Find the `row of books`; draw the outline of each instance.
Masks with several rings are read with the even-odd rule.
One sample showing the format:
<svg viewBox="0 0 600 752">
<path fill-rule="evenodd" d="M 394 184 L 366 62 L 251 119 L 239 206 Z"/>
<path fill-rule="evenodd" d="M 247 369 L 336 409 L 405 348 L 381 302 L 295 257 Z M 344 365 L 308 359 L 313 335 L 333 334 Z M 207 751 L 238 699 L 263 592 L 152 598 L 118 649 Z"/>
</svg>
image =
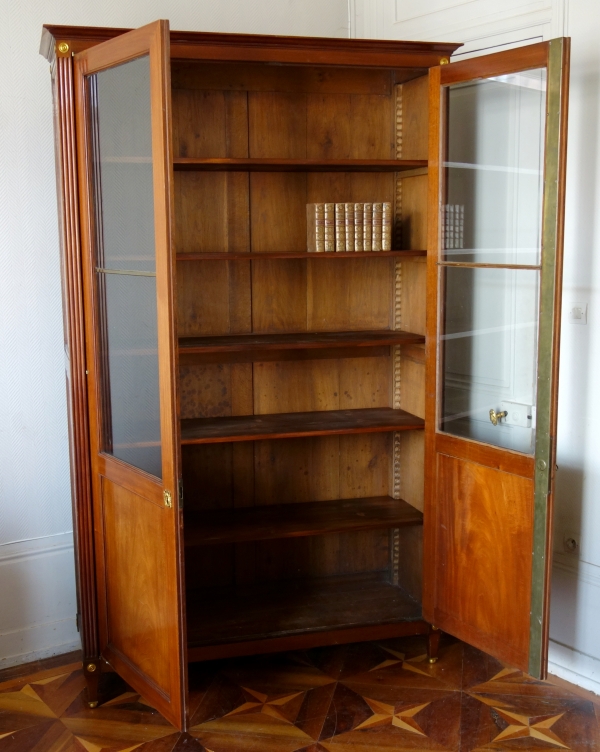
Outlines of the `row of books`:
<svg viewBox="0 0 600 752">
<path fill-rule="evenodd" d="M 345 203 L 315 203 L 307 204 L 307 247 L 309 252 L 348 252 L 391 251 L 392 215 L 391 203 L 387 202 L 363 203 L 347 202 Z"/>
</svg>

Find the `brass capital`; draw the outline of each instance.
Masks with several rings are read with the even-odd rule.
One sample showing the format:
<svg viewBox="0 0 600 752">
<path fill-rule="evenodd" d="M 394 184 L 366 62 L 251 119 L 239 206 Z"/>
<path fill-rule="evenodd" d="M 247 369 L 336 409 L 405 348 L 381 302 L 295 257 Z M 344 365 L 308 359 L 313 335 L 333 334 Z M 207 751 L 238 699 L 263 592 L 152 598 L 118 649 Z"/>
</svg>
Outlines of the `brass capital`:
<svg viewBox="0 0 600 752">
<path fill-rule="evenodd" d="M 66 55 L 69 53 L 70 47 L 68 43 L 64 41 L 57 43 L 57 51 L 62 55 Z"/>
</svg>

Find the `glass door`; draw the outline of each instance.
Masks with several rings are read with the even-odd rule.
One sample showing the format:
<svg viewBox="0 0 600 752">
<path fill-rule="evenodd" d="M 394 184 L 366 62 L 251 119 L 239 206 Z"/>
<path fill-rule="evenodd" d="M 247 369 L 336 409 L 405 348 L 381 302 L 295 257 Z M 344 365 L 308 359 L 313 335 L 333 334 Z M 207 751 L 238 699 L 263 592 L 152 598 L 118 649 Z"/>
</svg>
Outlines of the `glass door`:
<svg viewBox="0 0 600 752">
<path fill-rule="evenodd" d="M 79 122 L 78 143 L 82 200 L 82 241 L 85 259 L 85 295 L 89 374 L 90 411 L 99 621 L 102 655 L 134 687 L 179 728 L 184 727 L 186 667 L 183 615 L 180 511 L 178 503 L 179 443 L 175 388 L 176 358 L 172 296 L 171 199 L 170 68 L 168 22 L 160 21 L 90 48 L 75 56 L 76 91 Z"/>
<path fill-rule="evenodd" d="M 568 40 L 560 40 L 474 59 L 436 69 L 430 76 L 436 148 L 429 158 L 432 188 L 429 278 L 430 285 L 428 378 L 437 399 L 430 406 L 427 424 L 427 447 L 426 580 L 425 613 L 432 623 L 533 674 L 544 674 L 547 637 L 548 583 L 551 507 L 550 469 L 554 461 L 553 437 L 555 432 L 564 166 L 568 52 Z"/>
</svg>

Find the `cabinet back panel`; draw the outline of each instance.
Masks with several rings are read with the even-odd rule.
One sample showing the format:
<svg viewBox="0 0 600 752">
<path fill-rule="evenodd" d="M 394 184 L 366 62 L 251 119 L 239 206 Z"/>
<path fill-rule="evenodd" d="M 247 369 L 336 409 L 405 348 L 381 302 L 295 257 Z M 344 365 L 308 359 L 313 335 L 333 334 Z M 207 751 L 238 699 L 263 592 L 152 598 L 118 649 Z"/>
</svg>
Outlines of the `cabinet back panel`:
<svg viewBox="0 0 600 752">
<path fill-rule="evenodd" d="M 186 550 L 186 586 L 187 590 L 204 587 L 250 584 L 362 573 L 387 572 L 389 565 L 389 534 L 386 529 L 373 531 L 357 532 L 278 540 L 261 541 L 256 543 L 195 547 Z"/>
<path fill-rule="evenodd" d="M 174 89 L 172 93 L 173 129 L 173 141 L 175 154 L 180 157 L 199 158 L 221 157 L 238 158 L 248 157 L 248 98 L 245 91 L 225 91 L 182 89 Z"/>
<path fill-rule="evenodd" d="M 349 68 L 329 66 L 278 66 L 256 63 L 185 63 L 173 62 L 171 68 L 171 80 L 173 89 L 187 89 L 272 92 L 364 94 L 390 95 L 394 78 L 415 75 L 411 71 L 367 68 Z"/>
<path fill-rule="evenodd" d="M 315 437 L 282 441 L 261 441 L 244 444 L 229 443 L 210 445 L 187 445 L 183 447 L 183 464 L 185 508 L 193 510 L 242 507 L 246 506 L 295 503 L 388 495 L 391 469 L 391 455 L 392 433 L 375 433 L 343 436 Z"/>
<path fill-rule="evenodd" d="M 175 176 L 175 245 L 177 253 L 198 252 L 246 252 L 250 250 L 249 197 L 249 174 L 242 172 L 225 173 L 177 172 Z"/>
</svg>

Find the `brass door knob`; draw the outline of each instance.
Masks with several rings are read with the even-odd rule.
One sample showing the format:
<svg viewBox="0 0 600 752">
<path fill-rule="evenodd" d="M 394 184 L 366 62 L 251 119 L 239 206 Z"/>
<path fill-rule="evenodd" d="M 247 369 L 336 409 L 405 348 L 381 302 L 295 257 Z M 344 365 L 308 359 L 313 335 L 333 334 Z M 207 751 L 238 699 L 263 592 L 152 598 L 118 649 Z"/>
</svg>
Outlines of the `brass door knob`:
<svg viewBox="0 0 600 752">
<path fill-rule="evenodd" d="M 507 416 L 507 411 L 496 412 L 493 408 L 489 412 L 490 420 L 495 427 L 501 419 Z"/>
</svg>

